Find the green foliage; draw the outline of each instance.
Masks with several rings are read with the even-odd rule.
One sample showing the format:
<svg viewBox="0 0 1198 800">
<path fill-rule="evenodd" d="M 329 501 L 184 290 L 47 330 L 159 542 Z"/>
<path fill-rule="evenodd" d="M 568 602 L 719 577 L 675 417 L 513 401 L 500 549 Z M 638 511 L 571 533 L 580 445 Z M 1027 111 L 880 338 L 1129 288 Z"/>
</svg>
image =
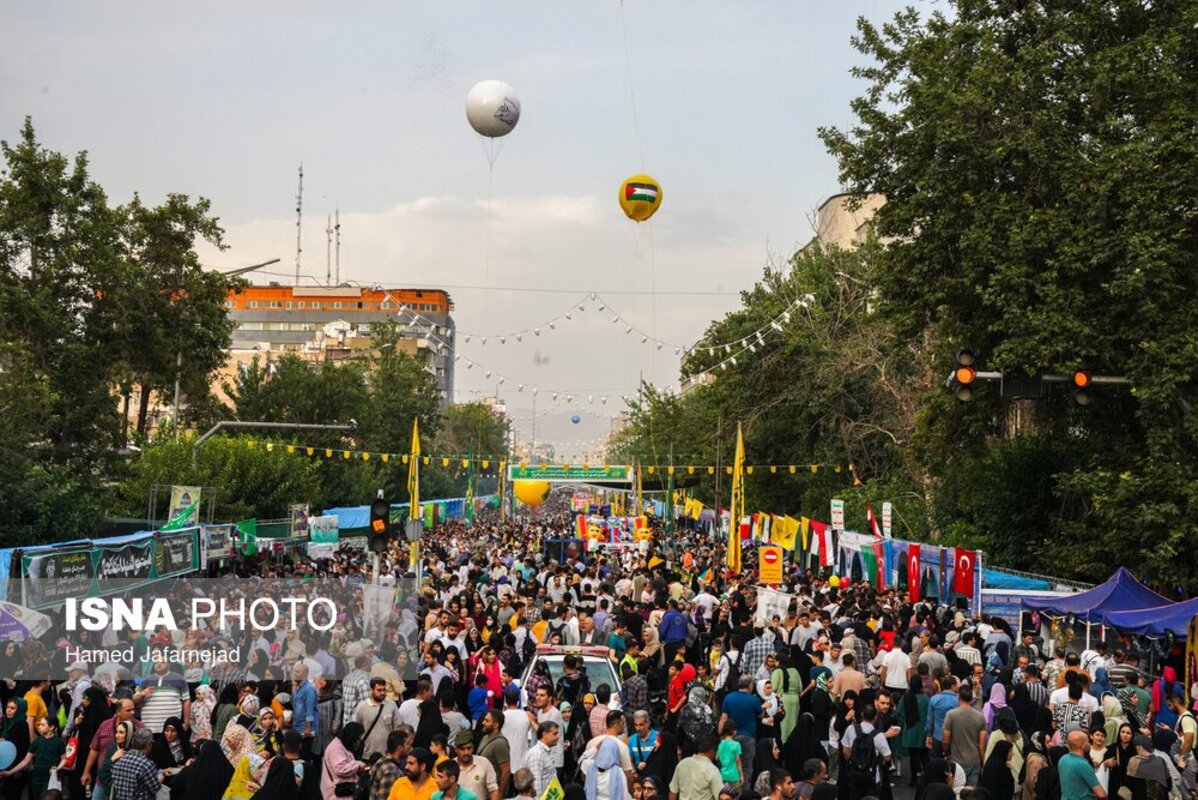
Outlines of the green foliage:
<svg viewBox="0 0 1198 800">
<path fill-rule="evenodd" d="M 743 296 L 743 308 L 712 324 L 684 361 L 684 371 L 692 375 L 708 374 L 711 381 L 678 397 L 644 386 L 630 405 L 630 415 L 614 446 L 615 458 L 661 466 L 669 463 L 670 444 L 675 446 L 675 464 L 733 464 L 737 421 L 743 422 L 748 465 L 782 465 L 778 471 L 757 470 L 748 478 L 746 509 L 814 516 L 825 520 L 831 498 L 848 500 L 849 524 L 864 529 L 865 502 L 894 501 L 899 512 L 921 535 L 927 528 L 923 497 L 908 448 L 915 426 L 912 393 L 927 379 L 916 366 L 914 347 L 897 339 L 889 325 L 871 310 L 872 269 L 879 247 L 871 242 L 859 250 L 824 249 L 813 245 L 796 254 L 787 270 L 767 270 L 761 281 Z M 729 502 L 730 476 L 698 474 L 697 496 L 709 505 Z M 765 343 L 748 352 L 734 345 L 737 363 L 732 365 L 723 344 L 738 341 L 762 329 Z M 865 483 L 855 487 L 848 467 L 851 463 Z M 769 324 L 780 317 L 780 332 Z M 809 464 L 824 465 L 812 473 Z"/>
<path fill-rule="evenodd" d="M 1141 563 L 1150 575 L 1165 570 L 1187 585 L 1198 581 L 1198 570 L 1174 558 L 1197 533 L 1193 474 L 1198 458 L 1192 409 L 1198 398 L 1198 342 L 1190 323 L 1198 311 L 1198 115 L 1197 8 L 1189 2 L 1036 3 L 1004 4 L 957 0 L 951 14 L 934 13 L 924 21 L 911 9 L 881 27 L 861 20 L 855 45 L 872 62 L 856 71 L 870 86 L 852 105 L 858 122 L 850 129 L 821 131 L 851 193 L 886 195 L 874 229 L 886 242 L 875 273 L 882 313 L 904 337 L 929 342 L 920 361 L 945 375 L 955 346 L 969 345 L 987 368 L 1067 373 L 1086 357 L 1100 373 L 1128 375 L 1134 387 L 1098 389 L 1096 405 L 1079 411 L 1060 392 L 1036 404 L 1003 404 L 987 386 L 979 403 L 955 405 L 942 394 L 921 397 L 917 453 L 933 480 L 929 493 L 937 523 L 955 538 L 985 546 L 1015 564 L 1094 579 L 1105 578 L 1113 563 Z M 1033 415 L 1028 441 L 1010 442 L 1016 412 Z"/>
</svg>

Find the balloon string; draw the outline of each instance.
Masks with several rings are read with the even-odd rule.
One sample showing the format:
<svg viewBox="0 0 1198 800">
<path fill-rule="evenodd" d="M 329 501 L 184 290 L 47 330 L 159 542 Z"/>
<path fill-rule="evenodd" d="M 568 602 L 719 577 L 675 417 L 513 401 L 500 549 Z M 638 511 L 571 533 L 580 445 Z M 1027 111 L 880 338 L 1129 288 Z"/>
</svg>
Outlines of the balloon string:
<svg viewBox="0 0 1198 800">
<path fill-rule="evenodd" d="M 629 92 L 633 121 L 633 127 L 640 159 L 642 172 L 646 171 L 646 167 L 640 129 L 634 85 L 628 33 L 624 5 L 621 0 L 620 4 L 620 18 L 628 80 Z"/>
<path fill-rule="evenodd" d="M 493 160 L 488 167 L 488 184 L 485 229 L 483 290 L 484 304 L 486 303 L 489 291 L 489 269 L 491 237 L 493 188 Z"/>
<path fill-rule="evenodd" d="M 656 384 L 657 348 L 658 336 L 657 313 L 657 256 L 654 225 L 650 219 L 648 223 L 650 243 L 651 298 L 651 325 L 652 337 L 655 343 L 654 347 L 651 351 L 651 380 Z"/>
</svg>

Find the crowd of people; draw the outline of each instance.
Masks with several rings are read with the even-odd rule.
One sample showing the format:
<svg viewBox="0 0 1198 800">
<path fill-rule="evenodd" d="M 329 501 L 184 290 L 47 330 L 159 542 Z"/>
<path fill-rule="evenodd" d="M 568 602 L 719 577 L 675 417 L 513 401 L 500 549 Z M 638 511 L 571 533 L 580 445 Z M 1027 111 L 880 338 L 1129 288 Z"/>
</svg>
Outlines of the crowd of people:
<svg viewBox="0 0 1198 800">
<path fill-rule="evenodd" d="M 136 657 L 121 665 L 66 661 L 66 654 L 89 643 L 86 631 L 68 641 L 7 643 L 0 655 L 0 759 L 11 744 L 14 761 L 0 772 L 0 792 L 6 800 L 153 800 L 335 800 L 667 800 L 891 800 L 898 793 L 919 800 L 1088 800 L 1194 800 L 1198 768 L 1193 750 L 1198 727 L 1172 663 L 1152 670 L 1129 640 L 1045 652 L 1038 632 L 971 615 L 964 600 L 945 605 L 866 584 L 833 586 L 818 573 L 793 565 L 780 589 L 793 596 L 785 611 L 768 617 L 758 609 L 755 574 L 726 575 L 719 536 L 684 527 L 646 553 L 637 547 L 541 549 L 575 527 L 570 512 L 554 504 L 504 521 L 485 513 L 471 526 L 450 520 L 425 533 L 421 577 L 378 633 L 369 635 L 363 585 L 392 585 L 408 570 L 406 545 L 395 544 L 374 576 L 369 554 L 346 550 L 327 560 L 260 558 L 240 563 L 230 593 L 255 594 L 258 580 L 280 580 L 297 592 L 337 596 L 340 612 L 331 630 L 295 629 L 233 633 L 220 628 L 129 632 L 126 641 Z M 181 660 L 176 653 L 238 649 L 238 661 Z M 543 645 L 563 645 L 559 662 L 536 658 Z M 167 594 L 180 602 L 190 589 L 178 583 Z"/>
</svg>

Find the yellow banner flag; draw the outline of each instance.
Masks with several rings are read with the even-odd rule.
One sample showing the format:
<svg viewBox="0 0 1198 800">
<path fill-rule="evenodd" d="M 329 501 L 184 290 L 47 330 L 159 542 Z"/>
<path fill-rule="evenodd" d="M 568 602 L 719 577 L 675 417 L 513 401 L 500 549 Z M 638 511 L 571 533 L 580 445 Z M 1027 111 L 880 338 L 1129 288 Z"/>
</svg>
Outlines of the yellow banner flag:
<svg viewBox="0 0 1198 800">
<path fill-rule="evenodd" d="M 810 519 L 802 515 L 801 520 L 801 542 L 803 551 L 807 552 L 809 548 Z"/>
<path fill-rule="evenodd" d="M 729 528 L 729 537 L 726 556 L 727 567 L 732 574 L 739 574 L 741 570 L 741 544 L 739 526 L 739 521 L 744 517 L 744 468 L 745 454 L 741 424 L 738 421 L 734 464 L 731 469 L 733 474 L 731 497 L 731 518 Z"/>
<path fill-rule="evenodd" d="M 564 800 L 564 791 L 558 778 L 555 776 L 550 782 L 538 800 Z"/>
<path fill-rule="evenodd" d="M 419 462 L 421 451 L 418 427 L 418 420 L 414 418 L 409 463 L 409 472 L 407 486 L 409 492 L 410 512 L 410 519 L 419 519 Z"/>
<path fill-rule="evenodd" d="M 773 543 L 778 545 L 789 551 L 794 551 L 796 546 L 796 539 L 800 528 L 799 521 L 789 516 L 774 518 L 773 530 L 771 538 Z"/>
</svg>

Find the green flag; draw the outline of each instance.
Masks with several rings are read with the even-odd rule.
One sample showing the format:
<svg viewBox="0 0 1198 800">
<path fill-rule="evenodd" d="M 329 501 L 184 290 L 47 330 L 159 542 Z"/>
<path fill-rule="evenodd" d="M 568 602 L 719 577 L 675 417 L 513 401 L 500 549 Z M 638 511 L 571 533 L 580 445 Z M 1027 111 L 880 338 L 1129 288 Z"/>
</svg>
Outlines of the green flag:
<svg viewBox="0 0 1198 800">
<path fill-rule="evenodd" d="M 474 468 L 473 445 L 471 442 L 468 451 L 467 483 L 466 486 L 464 515 L 467 525 L 472 526 L 474 519 Z"/>
<path fill-rule="evenodd" d="M 256 519 L 248 519 L 236 524 L 236 528 L 239 533 L 241 540 L 241 551 L 244 556 L 254 556 L 258 554 L 257 537 L 257 524 Z"/>
<path fill-rule="evenodd" d="M 181 508 L 176 515 L 169 520 L 161 529 L 163 531 L 171 531 L 193 526 L 196 524 L 195 520 L 198 519 L 198 508 L 199 500 L 188 506 Z"/>
<path fill-rule="evenodd" d="M 867 579 L 871 585 L 876 585 L 878 568 L 877 561 L 874 553 L 870 550 L 862 549 L 860 553 Z"/>
</svg>

